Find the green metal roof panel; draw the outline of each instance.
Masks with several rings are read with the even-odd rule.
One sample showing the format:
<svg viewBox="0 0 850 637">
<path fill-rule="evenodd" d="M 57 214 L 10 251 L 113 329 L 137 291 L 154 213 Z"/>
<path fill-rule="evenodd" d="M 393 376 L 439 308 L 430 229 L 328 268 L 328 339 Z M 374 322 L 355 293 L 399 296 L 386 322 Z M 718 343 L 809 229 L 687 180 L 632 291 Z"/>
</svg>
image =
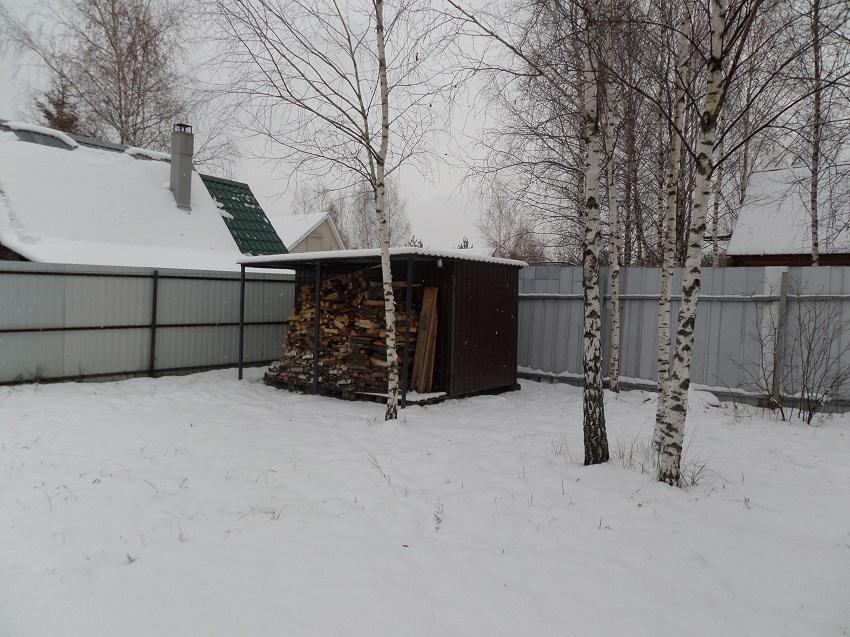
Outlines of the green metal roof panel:
<svg viewBox="0 0 850 637">
<path fill-rule="evenodd" d="M 243 254 L 258 255 L 287 253 L 286 248 L 247 184 L 226 179 L 207 175 L 200 175 L 207 189 L 219 207 L 231 217 L 223 216 L 223 220 L 231 233 L 238 247 Z"/>
</svg>

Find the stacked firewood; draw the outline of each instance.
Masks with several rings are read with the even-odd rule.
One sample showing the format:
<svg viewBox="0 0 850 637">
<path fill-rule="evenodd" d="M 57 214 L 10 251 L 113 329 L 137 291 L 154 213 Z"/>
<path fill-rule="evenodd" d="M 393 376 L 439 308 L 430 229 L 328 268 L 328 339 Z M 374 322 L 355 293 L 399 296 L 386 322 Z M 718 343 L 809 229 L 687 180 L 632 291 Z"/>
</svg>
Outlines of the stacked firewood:
<svg viewBox="0 0 850 637">
<path fill-rule="evenodd" d="M 322 390 L 333 393 L 350 394 L 361 392 L 386 393 L 388 372 L 383 293 L 381 281 L 369 280 L 365 271 L 336 275 L 323 280 L 320 287 L 319 330 L 319 383 Z M 268 373 L 268 380 L 273 383 L 306 390 L 312 387 L 314 366 L 313 349 L 315 329 L 315 292 L 312 284 L 303 284 L 297 291 L 296 302 L 289 320 L 281 360 L 273 364 Z M 396 319 L 397 347 L 400 368 L 403 358 L 405 325 L 407 320 L 404 310 L 404 283 L 394 284 L 396 295 Z M 412 360 L 419 320 L 417 311 L 413 311 L 410 327 L 410 355 Z"/>
</svg>

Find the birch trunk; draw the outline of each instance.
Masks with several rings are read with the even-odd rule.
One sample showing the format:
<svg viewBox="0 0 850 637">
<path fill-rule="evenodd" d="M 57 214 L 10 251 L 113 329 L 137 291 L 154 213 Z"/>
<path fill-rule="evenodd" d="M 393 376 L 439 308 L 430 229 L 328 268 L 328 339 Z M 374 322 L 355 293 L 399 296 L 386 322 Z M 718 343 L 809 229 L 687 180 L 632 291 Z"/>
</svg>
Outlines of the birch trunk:
<svg viewBox="0 0 850 637">
<path fill-rule="evenodd" d="M 679 21 L 676 49 L 675 94 L 669 170 L 667 178 L 666 216 L 658 310 L 658 338 L 657 381 L 658 393 L 654 441 L 656 450 L 660 449 L 662 432 L 667 420 L 667 402 L 669 395 L 670 371 L 670 307 L 672 291 L 672 282 L 676 253 L 677 219 L 677 205 L 679 200 L 680 158 L 682 143 L 680 135 L 683 130 L 685 106 L 685 87 L 690 37 L 690 3 L 682 11 L 682 16 Z"/>
<path fill-rule="evenodd" d="M 711 51 L 708 62 L 708 76 L 706 96 L 700 121 L 700 132 L 696 160 L 696 192 L 692 209 L 689 229 L 688 248 L 682 287 L 682 297 L 677 324 L 676 349 L 670 382 L 667 421 L 662 428 L 658 461 L 658 480 L 676 486 L 681 484 L 680 468 L 688 401 L 688 393 L 697 305 L 700 287 L 702 248 L 706 224 L 706 215 L 713 170 L 713 149 L 718 115 L 719 95 L 723 72 L 722 45 L 726 20 L 726 0 L 712 0 L 710 29 L 711 35 Z"/>
<path fill-rule="evenodd" d="M 821 147 L 821 123 L 822 93 L 821 70 L 821 58 L 822 54 L 820 40 L 819 16 L 820 12 L 820 0 L 812 0 L 812 9 L 811 24 L 814 64 L 813 117 L 812 134 L 810 195 L 811 231 L 812 252 L 812 266 L 819 266 L 818 199 L 820 147 Z"/>
<path fill-rule="evenodd" d="M 381 103 L 381 144 L 375 160 L 375 198 L 381 253 L 381 265 L 384 296 L 388 374 L 387 400 L 385 420 L 393 420 L 397 418 L 399 395 L 399 375 L 396 342 L 395 304 L 392 282 L 391 262 L 389 252 L 389 234 L 385 206 L 385 168 L 389 139 L 389 96 L 384 35 L 383 0 L 375 0 L 377 46 Z"/>
<path fill-rule="evenodd" d="M 583 255 L 584 319 L 584 396 L 583 427 L 586 465 L 602 463 L 609 459 L 609 453 L 605 422 L 602 376 L 601 309 L 599 277 L 600 222 L 599 199 L 600 163 L 600 136 L 595 48 L 598 42 L 596 25 L 597 7 L 595 0 L 589 0 L 587 4 L 587 55 L 584 66 L 584 116 L 583 137 L 587 149 L 585 171 L 585 231 Z"/>
<path fill-rule="evenodd" d="M 716 156 L 718 160 L 713 163 L 716 167 L 715 172 L 715 177 L 713 199 L 712 230 L 712 267 L 719 267 L 720 263 L 718 232 L 719 228 L 720 203 L 722 196 L 722 167 L 719 163 L 723 156 L 725 138 L 720 140 Z"/>
<path fill-rule="evenodd" d="M 620 306 L 620 274 L 622 243 L 617 196 L 617 189 L 615 169 L 615 136 L 618 123 L 616 103 L 613 94 L 613 89 L 610 79 L 610 73 L 606 73 L 606 116 L 607 165 L 606 174 L 611 252 L 610 263 L 611 291 L 611 323 L 610 346 L 609 387 L 612 392 L 619 393 L 621 317 Z M 606 39 L 606 65 L 611 68 L 613 61 L 615 43 L 614 43 L 611 30 Z M 612 0 L 610 9 L 613 17 L 614 9 Z"/>
</svg>

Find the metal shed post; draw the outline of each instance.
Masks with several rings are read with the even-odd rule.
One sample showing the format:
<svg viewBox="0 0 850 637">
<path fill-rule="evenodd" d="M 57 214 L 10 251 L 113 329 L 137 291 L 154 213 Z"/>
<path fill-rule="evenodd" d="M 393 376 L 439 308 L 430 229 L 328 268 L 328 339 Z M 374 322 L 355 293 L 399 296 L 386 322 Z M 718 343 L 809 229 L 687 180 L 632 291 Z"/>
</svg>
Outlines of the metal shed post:
<svg viewBox="0 0 850 637">
<path fill-rule="evenodd" d="M 413 275 L 413 256 L 409 255 L 407 261 L 406 290 L 406 298 L 405 300 L 406 314 L 403 359 L 402 382 L 402 407 L 406 407 L 409 379 L 410 328 L 412 307 L 412 291 L 411 291 Z"/>
<path fill-rule="evenodd" d="M 243 375 L 244 345 L 244 316 L 245 294 L 245 265 L 241 265 L 240 278 L 240 303 L 239 326 L 238 362 L 238 379 L 242 381 Z"/>
<path fill-rule="evenodd" d="M 321 276 L 320 264 L 317 260 L 315 268 L 314 295 L 315 312 L 314 313 L 314 332 L 313 355 L 313 394 L 319 394 L 319 356 L 320 324 L 320 306 L 321 294 L 320 290 Z"/>
</svg>

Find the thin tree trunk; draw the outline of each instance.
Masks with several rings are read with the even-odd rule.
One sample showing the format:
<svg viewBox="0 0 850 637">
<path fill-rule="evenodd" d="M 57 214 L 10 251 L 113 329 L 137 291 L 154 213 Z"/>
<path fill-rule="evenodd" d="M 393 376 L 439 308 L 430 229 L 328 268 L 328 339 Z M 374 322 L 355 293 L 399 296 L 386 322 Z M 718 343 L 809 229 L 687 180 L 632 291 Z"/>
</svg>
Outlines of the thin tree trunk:
<svg viewBox="0 0 850 637">
<path fill-rule="evenodd" d="M 719 242 L 718 238 L 719 226 L 720 203 L 722 196 L 722 167 L 719 163 L 723 156 L 725 137 L 719 143 L 717 154 L 717 161 L 713 162 L 716 167 L 715 172 L 715 178 L 713 198 L 712 233 L 712 267 L 720 267 Z"/>
<path fill-rule="evenodd" d="M 585 231 L 583 255 L 584 319 L 584 398 L 583 421 L 585 456 L 585 465 L 602 463 L 609 459 L 609 453 L 605 421 L 602 370 L 601 309 L 599 278 L 600 221 L 599 200 L 600 162 L 600 135 L 595 50 L 598 42 L 596 25 L 597 13 L 596 0 L 589 0 L 587 4 L 587 55 L 584 66 L 584 118 L 583 135 L 587 149 L 585 172 Z"/>
<path fill-rule="evenodd" d="M 690 3 L 682 11 L 682 16 L 679 21 L 676 49 L 677 53 L 675 75 L 675 93 L 669 169 L 667 180 L 666 217 L 658 311 L 658 339 L 657 378 L 658 394 L 654 440 L 656 451 L 660 449 L 662 432 L 667 420 L 667 402 L 669 395 L 670 369 L 670 311 L 673 271 L 676 259 L 677 215 L 677 205 L 679 201 L 679 189 L 682 143 L 680 135 L 683 131 L 687 63 L 690 44 Z"/>
<path fill-rule="evenodd" d="M 819 20 L 820 12 L 820 0 L 812 0 L 812 9 L 811 24 L 814 64 L 813 119 L 811 158 L 810 207 L 811 218 L 812 266 L 819 266 L 819 248 L 818 227 L 819 223 L 818 200 L 819 173 L 822 127 L 821 117 L 822 99 L 821 64 L 822 50 L 821 52 Z"/>
<path fill-rule="evenodd" d="M 399 375 L 396 342 L 395 304 L 392 282 L 391 262 L 389 252 L 389 234 L 385 206 L 385 167 L 389 138 L 389 96 L 384 35 L 383 0 L 374 0 L 376 15 L 376 30 L 382 117 L 381 126 L 381 143 L 378 155 L 375 159 L 375 197 L 381 252 L 381 265 L 384 296 L 388 374 L 387 400 L 385 420 L 397 419 L 399 396 Z"/>
<path fill-rule="evenodd" d="M 611 300 L 611 324 L 610 345 L 609 388 L 612 392 L 619 393 L 620 352 L 620 316 L 620 264 L 622 248 L 622 241 L 619 217 L 615 164 L 615 137 L 618 123 L 616 101 L 614 97 L 610 71 L 606 73 L 606 86 L 605 94 L 606 116 L 607 166 L 606 173 L 611 253 L 610 260 Z M 610 26 L 606 42 L 606 65 L 609 69 L 613 66 L 614 48 L 613 31 Z M 610 17 L 614 16 L 614 0 L 610 1 Z"/>
<path fill-rule="evenodd" d="M 681 485 L 680 467 L 688 402 L 688 394 L 697 304 L 699 298 L 702 248 L 706 224 L 706 214 L 713 170 L 713 148 L 718 116 L 719 95 L 723 72 L 723 60 L 722 43 L 726 20 L 726 0 L 712 0 L 710 29 L 711 35 L 711 51 L 708 62 L 708 78 L 706 96 L 700 123 L 700 134 L 696 160 L 696 194 L 691 214 L 688 249 L 682 286 L 682 295 L 677 326 L 676 350 L 671 376 L 668 415 L 668 420 L 662 430 L 660 450 L 658 460 L 658 480 L 671 485 Z"/>
</svg>

